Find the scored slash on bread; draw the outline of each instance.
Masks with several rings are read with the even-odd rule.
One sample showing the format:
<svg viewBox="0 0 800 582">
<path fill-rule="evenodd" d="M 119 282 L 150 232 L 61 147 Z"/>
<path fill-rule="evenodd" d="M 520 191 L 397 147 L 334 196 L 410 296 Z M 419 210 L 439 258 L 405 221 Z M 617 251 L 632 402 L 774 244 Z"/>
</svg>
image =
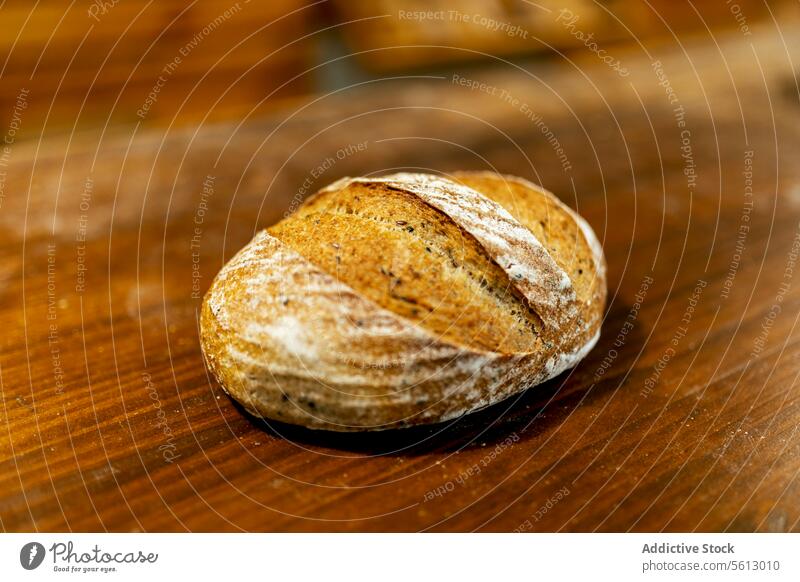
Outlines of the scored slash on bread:
<svg viewBox="0 0 800 582">
<path fill-rule="evenodd" d="M 260 233 L 222 269 L 206 295 L 201 314 L 201 340 L 206 362 L 224 389 L 254 415 L 315 428 L 344 431 L 386 429 L 447 420 L 490 405 L 548 379 L 576 364 L 595 345 L 606 297 L 605 264 L 600 244 L 586 222 L 551 194 L 522 179 L 483 172 L 460 172 L 446 178 L 408 172 L 377 178 L 343 178 L 312 196 L 293 215 Z"/>
</svg>

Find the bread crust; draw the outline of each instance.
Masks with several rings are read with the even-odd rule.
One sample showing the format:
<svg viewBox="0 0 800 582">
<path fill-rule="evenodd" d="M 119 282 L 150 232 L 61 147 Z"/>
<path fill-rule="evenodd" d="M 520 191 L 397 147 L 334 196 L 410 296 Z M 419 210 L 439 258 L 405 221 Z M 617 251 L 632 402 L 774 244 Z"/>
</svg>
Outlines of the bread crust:
<svg viewBox="0 0 800 582">
<path fill-rule="evenodd" d="M 599 243 L 586 223 L 551 195 L 524 181 L 520 186 L 553 197 L 555 212 L 574 221 L 589 248 L 597 280 L 588 300 L 579 301 L 570 278 L 540 241 L 499 202 L 461 183 L 423 174 L 397 174 L 380 178 L 345 178 L 320 191 L 316 198 L 366 182 L 412 194 L 451 219 L 481 244 L 544 324 L 528 352 L 479 349 L 439 335 L 365 297 L 265 230 L 261 232 L 222 268 L 205 297 L 201 313 L 201 340 L 205 361 L 224 389 L 250 412 L 263 417 L 319 429 L 342 431 L 389 429 L 443 421 L 483 408 L 553 377 L 579 362 L 597 342 L 605 298 L 605 264 Z M 464 173 L 455 178 L 483 180 L 487 188 L 511 177 Z"/>
</svg>

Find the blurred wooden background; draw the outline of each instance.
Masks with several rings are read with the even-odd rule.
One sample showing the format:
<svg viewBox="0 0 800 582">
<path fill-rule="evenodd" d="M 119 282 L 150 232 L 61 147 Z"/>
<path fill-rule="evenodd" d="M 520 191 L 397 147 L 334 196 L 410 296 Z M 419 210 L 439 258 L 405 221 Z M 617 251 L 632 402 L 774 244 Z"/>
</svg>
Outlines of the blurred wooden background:
<svg viewBox="0 0 800 582">
<path fill-rule="evenodd" d="M 20 88 L 30 89 L 30 108 L 25 135 L 29 138 L 36 135 L 35 128 L 44 126 L 69 131 L 77 124 L 78 129 L 103 125 L 143 122 L 159 124 L 199 121 L 208 113 L 211 119 L 226 118 L 256 106 L 267 95 L 273 101 L 311 91 L 308 78 L 291 79 L 311 64 L 311 44 L 295 41 L 314 27 L 302 0 L 272 0 L 265 2 L 238 0 L 202 0 L 191 2 L 172 0 L 105 0 L 72 2 L 57 0 L 35 3 L 24 0 L 6 0 L 0 9 L 0 62 L 4 63 L 0 77 L 0 110 L 7 111 Z"/>
<path fill-rule="evenodd" d="M 346 41 L 368 68 L 378 71 L 400 70 L 438 63 L 443 64 L 461 61 L 478 61 L 496 56 L 511 57 L 573 49 L 588 42 L 603 43 L 604 48 L 614 42 L 633 42 L 659 36 L 678 34 L 685 38 L 688 32 L 726 29 L 738 25 L 726 2 L 703 0 L 691 3 L 680 0 L 655 0 L 649 3 L 627 0 L 539 0 L 535 2 L 508 0 L 463 0 L 456 2 L 441 0 L 396 0 L 356 1 L 338 0 L 335 5 L 339 13 L 354 24 L 342 30 Z M 735 5 L 753 22 L 767 16 L 769 11 L 764 3 L 757 0 L 741 0 Z"/>
<path fill-rule="evenodd" d="M 776 17 L 796 3 L 786 0 L 770 2 L 771 9 L 758 0 L 739 0 L 734 4 L 713 0 L 687 1 L 654 0 L 649 8 L 645 3 L 616 0 L 601 3 L 590 0 L 541 0 L 535 3 L 522 0 L 375 0 L 336 0 L 312 2 L 305 0 L 196 0 L 190 3 L 174 0 L 54 0 L 33 3 L 26 0 L 5 0 L 0 6 L 0 122 L 7 124 L 19 91 L 29 89 L 25 126 L 16 140 L 37 138 L 43 130 L 54 133 L 137 123 L 152 125 L 184 124 L 267 113 L 296 98 L 306 98 L 333 85 L 387 73 L 394 74 L 467 61 L 491 65 L 493 55 L 503 58 L 551 58 L 558 50 L 572 50 L 577 56 L 587 53 L 586 42 L 627 42 L 692 33 L 752 26 L 762 19 Z M 334 60 L 351 50 L 356 57 Z M 316 67 L 333 59 L 324 69 Z"/>
</svg>

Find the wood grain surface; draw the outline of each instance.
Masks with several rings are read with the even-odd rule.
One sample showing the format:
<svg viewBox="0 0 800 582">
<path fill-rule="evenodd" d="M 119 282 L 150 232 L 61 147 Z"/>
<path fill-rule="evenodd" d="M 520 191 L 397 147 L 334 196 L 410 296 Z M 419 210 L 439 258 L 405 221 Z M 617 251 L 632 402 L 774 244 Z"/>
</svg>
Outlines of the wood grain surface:
<svg viewBox="0 0 800 582">
<path fill-rule="evenodd" d="M 29 90 L 25 127 L 27 136 L 46 127 L 48 133 L 71 131 L 78 127 L 103 127 L 110 124 L 187 125 L 206 119 L 228 119 L 254 107 L 254 94 L 259 96 L 262 111 L 310 90 L 310 78 L 302 74 L 311 64 L 311 47 L 300 38 L 310 32 L 309 10 L 302 10 L 305 0 L 271 0 L 267 2 L 248 2 L 232 0 L 159 0 L 107 0 L 30 2 L 26 0 L 4 0 L 0 6 L 0 27 L 7 33 L 0 35 L 0 121 L 13 109 L 19 87 Z"/>
<path fill-rule="evenodd" d="M 0 181 L 0 527 L 7 531 L 471 530 L 496 531 L 781 531 L 800 530 L 800 335 L 796 329 L 800 304 L 800 105 L 796 72 L 800 58 L 798 26 L 772 24 L 745 37 L 741 32 L 612 48 L 631 73 L 625 78 L 585 50 L 533 68 L 498 61 L 492 69 L 413 78 L 376 80 L 324 96 L 270 118 L 173 130 L 126 129 L 4 144 Z M 262 421 L 245 414 L 211 381 L 201 359 L 197 329 L 200 298 L 220 266 L 258 230 L 278 219 L 303 196 L 342 176 L 402 170 L 495 169 L 539 181 L 587 218 L 602 240 L 609 265 L 609 306 L 599 344 L 575 370 L 485 411 L 434 427 L 377 434 L 328 434 Z M 458 78 L 486 84 L 472 90 Z"/>
</svg>

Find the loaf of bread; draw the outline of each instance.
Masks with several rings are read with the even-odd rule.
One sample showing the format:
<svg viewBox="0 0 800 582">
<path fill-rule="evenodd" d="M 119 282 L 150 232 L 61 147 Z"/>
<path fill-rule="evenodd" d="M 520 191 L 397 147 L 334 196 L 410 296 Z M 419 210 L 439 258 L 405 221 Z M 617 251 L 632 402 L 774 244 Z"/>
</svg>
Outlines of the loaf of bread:
<svg viewBox="0 0 800 582">
<path fill-rule="evenodd" d="M 580 361 L 597 341 L 606 298 L 605 263 L 601 247 L 589 224 L 550 193 L 522 179 L 490 173 L 463 172 L 445 178 L 426 174 L 402 173 L 376 178 L 343 178 L 312 196 L 291 216 L 261 232 L 223 267 L 204 298 L 201 317 L 201 340 L 206 363 L 223 388 L 252 414 L 280 421 L 335 431 L 378 430 L 445 421 L 485 407 L 555 376 Z"/>
</svg>

